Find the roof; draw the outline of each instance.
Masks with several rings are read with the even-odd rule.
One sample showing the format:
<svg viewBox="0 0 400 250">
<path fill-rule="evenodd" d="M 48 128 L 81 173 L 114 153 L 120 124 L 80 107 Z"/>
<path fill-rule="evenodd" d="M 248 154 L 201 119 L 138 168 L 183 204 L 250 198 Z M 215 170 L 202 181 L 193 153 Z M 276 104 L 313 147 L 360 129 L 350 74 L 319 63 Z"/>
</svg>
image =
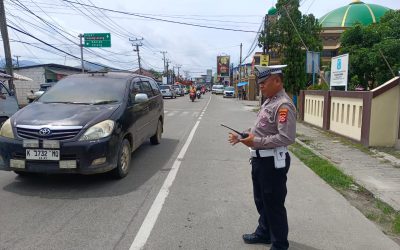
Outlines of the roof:
<svg viewBox="0 0 400 250">
<path fill-rule="evenodd" d="M 93 74 L 96 76 L 103 76 L 104 73 L 104 77 L 112 78 L 117 79 L 129 79 L 135 77 L 139 77 L 140 75 L 132 73 L 122 72 L 103 72 L 105 73 L 99 72 L 95 72 L 95 73 L 75 74 L 68 77 L 78 78 L 87 77 L 92 77 Z M 142 75 L 141 77 L 143 77 Z"/>
<path fill-rule="evenodd" d="M 44 68 L 50 67 L 58 69 L 62 69 L 74 71 L 81 71 L 81 68 L 79 68 L 68 66 L 57 64 L 36 64 L 38 65 L 27 66 L 15 68 L 15 70 L 27 69 L 31 68 L 46 67 Z"/>
<path fill-rule="evenodd" d="M 277 13 L 277 9 L 275 7 L 271 7 L 268 12 L 268 15 L 275 15 Z"/>
<path fill-rule="evenodd" d="M 335 9 L 318 19 L 323 28 L 328 27 L 351 27 L 358 23 L 366 25 L 379 22 L 381 17 L 388 11 L 392 9 L 380 5 L 363 3 L 359 0 L 354 0 L 351 4 Z"/>
</svg>

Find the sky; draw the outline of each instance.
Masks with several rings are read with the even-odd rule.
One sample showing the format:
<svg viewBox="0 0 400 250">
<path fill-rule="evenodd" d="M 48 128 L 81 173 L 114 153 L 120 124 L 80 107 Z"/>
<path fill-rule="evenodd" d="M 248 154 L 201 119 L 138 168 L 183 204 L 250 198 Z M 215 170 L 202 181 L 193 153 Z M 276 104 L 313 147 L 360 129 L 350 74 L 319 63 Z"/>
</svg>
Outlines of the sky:
<svg viewBox="0 0 400 250">
<path fill-rule="evenodd" d="M 191 78 L 206 73 L 207 68 L 216 71 L 216 56 L 221 55 L 229 55 L 233 64 L 238 66 L 240 55 L 240 44 L 243 44 L 242 57 L 247 58 L 245 62 L 251 62 L 250 48 L 255 40 L 264 15 L 277 2 L 273 0 L 253 0 L 249 1 L 215 0 L 105 0 L 5 0 L 6 15 L 8 24 L 62 50 L 80 58 L 79 34 L 88 33 L 111 33 L 111 48 L 86 48 L 84 52 L 84 59 L 90 61 L 122 69 L 133 70 L 138 68 L 138 59 L 131 40 L 144 38 L 139 48 L 142 67 L 147 69 L 152 68 L 162 72 L 164 65 L 162 51 L 166 51 L 165 57 L 170 61 L 170 67 L 180 67 L 180 75 L 187 73 Z M 40 63 L 54 63 L 71 66 L 80 66 L 80 60 L 64 54 L 26 35 L 8 28 L 11 50 L 14 60 L 18 55 L 20 60 L 28 60 Z M 351 3 L 351 0 L 301 0 L 300 10 L 306 14 L 313 14 L 318 18 L 332 10 Z M 400 9 L 400 0 L 371 0 L 364 2 L 381 5 L 394 9 Z M 160 21 L 151 18 L 160 19 L 226 29 L 233 29 L 238 31 L 204 28 Z M 112 12 L 85 6 L 81 4 L 117 11 Z M 0 45 L 0 58 L 4 58 L 4 51 Z M 255 51 L 261 51 L 258 47 Z"/>
</svg>

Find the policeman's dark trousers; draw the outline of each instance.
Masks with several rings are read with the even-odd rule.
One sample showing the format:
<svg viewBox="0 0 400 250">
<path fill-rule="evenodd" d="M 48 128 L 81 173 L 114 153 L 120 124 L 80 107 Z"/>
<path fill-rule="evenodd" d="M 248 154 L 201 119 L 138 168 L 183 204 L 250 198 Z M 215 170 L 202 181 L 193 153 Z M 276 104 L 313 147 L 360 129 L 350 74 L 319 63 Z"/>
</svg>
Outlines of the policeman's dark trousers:
<svg viewBox="0 0 400 250">
<path fill-rule="evenodd" d="M 272 245 L 272 249 L 288 249 L 289 245 L 288 239 L 288 226 L 286 209 L 284 205 L 287 192 L 286 184 L 288 171 L 290 166 L 290 157 L 288 153 L 286 155 L 286 168 L 275 169 L 274 158 L 272 157 L 265 157 L 261 158 L 255 157 L 251 158 L 252 168 L 252 174 L 254 198 L 259 215 L 259 224 L 255 233 L 267 239 L 271 239 Z"/>
</svg>

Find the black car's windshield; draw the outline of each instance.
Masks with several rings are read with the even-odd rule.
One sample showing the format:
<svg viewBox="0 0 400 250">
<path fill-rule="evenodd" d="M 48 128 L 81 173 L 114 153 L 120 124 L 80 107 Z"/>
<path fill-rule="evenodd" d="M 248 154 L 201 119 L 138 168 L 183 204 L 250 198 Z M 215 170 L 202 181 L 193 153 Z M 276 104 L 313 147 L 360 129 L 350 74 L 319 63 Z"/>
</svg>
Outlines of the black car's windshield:
<svg viewBox="0 0 400 250">
<path fill-rule="evenodd" d="M 57 103 L 80 104 L 94 104 L 92 105 L 106 104 L 122 102 L 126 88 L 126 79 L 103 78 L 97 77 L 90 78 L 84 77 L 86 78 L 68 78 L 60 81 L 41 96 L 38 101 L 45 103 Z"/>
</svg>

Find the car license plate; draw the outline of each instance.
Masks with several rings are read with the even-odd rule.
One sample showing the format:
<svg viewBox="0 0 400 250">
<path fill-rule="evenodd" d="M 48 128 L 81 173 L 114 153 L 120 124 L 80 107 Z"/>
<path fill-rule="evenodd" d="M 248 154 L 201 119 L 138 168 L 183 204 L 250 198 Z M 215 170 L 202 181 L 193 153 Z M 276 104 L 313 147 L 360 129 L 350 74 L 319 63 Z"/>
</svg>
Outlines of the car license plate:
<svg viewBox="0 0 400 250">
<path fill-rule="evenodd" d="M 33 149 L 26 149 L 26 159 L 29 160 L 47 160 L 56 161 L 60 160 L 60 151 L 58 150 L 51 150 Z"/>
</svg>

